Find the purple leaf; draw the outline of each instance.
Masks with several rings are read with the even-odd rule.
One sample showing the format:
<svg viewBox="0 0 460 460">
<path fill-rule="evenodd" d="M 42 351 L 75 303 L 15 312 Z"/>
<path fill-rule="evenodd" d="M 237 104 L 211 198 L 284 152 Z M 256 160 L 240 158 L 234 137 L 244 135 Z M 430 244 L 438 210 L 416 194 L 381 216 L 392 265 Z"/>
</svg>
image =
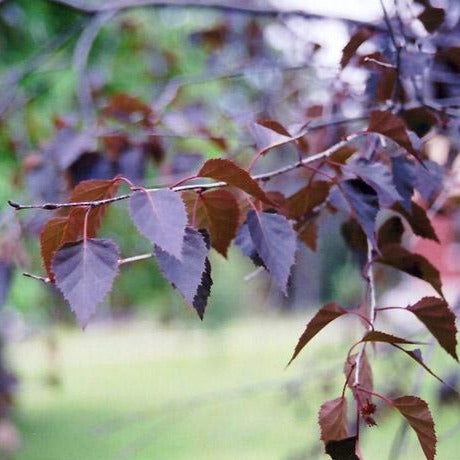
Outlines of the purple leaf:
<svg viewBox="0 0 460 460">
<path fill-rule="evenodd" d="M 415 171 L 414 164 L 403 156 L 399 156 L 391 159 L 394 182 L 395 187 L 402 199 L 401 204 L 407 211 L 411 211 L 411 201 L 414 189 L 415 179 Z"/>
<path fill-rule="evenodd" d="M 144 190 L 136 191 L 132 196 L 130 200 L 130 211 L 131 217 L 136 226 L 142 234 L 148 238 L 153 244 L 180 260 L 183 246 L 187 216 L 185 206 L 182 200 L 178 194 L 168 189 L 162 189 L 152 192 L 148 192 Z"/>
<path fill-rule="evenodd" d="M 207 256 L 209 249 L 209 243 L 202 233 L 190 227 L 186 227 L 181 260 L 177 259 L 158 246 L 155 246 L 155 254 L 161 271 L 165 277 L 181 294 L 185 299 L 197 312 L 202 320 L 203 317 L 212 282 L 210 275 L 210 266 Z"/>
<path fill-rule="evenodd" d="M 55 275 L 56 285 L 69 303 L 72 310 L 76 315 L 80 325 L 84 328 L 95 311 L 97 306 L 111 289 L 114 279 L 118 272 L 119 249 L 111 240 L 95 239 L 86 240 L 67 244 L 57 251 L 53 259 L 52 270 Z"/>
<path fill-rule="evenodd" d="M 444 176 L 444 168 L 434 161 L 429 160 L 423 162 L 423 166 L 419 164 L 415 168 L 416 180 L 415 187 L 419 192 L 425 201 L 428 203 L 432 202 L 440 192 L 442 188 Z"/>
<path fill-rule="evenodd" d="M 292 265 L 294 264 L 296 248 L 296 234 L 292 227 L 292 224 L 282 215 L 264 212 L 256 212 L 252 210 L 248 212 L 247 221 L 250 236 L 258 253 L 279 287 L 284 294 L 287 294 L 287 285 Z"/>
<path fill-rule="evenodd" d="M 356 179 L 352 179 L 350 180 L 342 181 L 340 184 L 340 188 L 344 195 L 348 204 L 351 208 L 363 230 L 366 235 L 375 249 L 377 245 L 375 234 L 375 220 L 379 209 L 378 196 L 375 190 L 362 180 Z"/>
<path fill-rule="evenodd" d="M 392 175 L 389 169 L 384 164 L 376 162 L 360 161 L 356 161 L 346 165 L 343 169 L 359 177 L 377 192 L 380 204 L 383 207 L 389 208 L 396 202 L 401 201 L 401 197 L 394 185 Z"/>
<path fill-rule="evenodd" d="M 264 266 L 262 267 L 267 268 L 257 252 L 251 237 L 248 226 L 246 221 L 240 228 L 236 236 L 235 240 L 235 244 L 240 250 L 243 255 L 250 258 L 256 267 Z"/>
</svg>

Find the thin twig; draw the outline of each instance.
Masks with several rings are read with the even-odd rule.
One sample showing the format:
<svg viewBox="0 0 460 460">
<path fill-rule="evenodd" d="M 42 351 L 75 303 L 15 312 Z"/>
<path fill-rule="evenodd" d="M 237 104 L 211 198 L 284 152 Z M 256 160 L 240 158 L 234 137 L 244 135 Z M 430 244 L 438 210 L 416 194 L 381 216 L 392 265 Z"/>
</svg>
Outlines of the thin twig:
<svg viewBox="0 0 460 460">
<path fill-rule="evenodd" d="M 51 282 L 50 278 L 37 275 L 26 272 L 22 272 L 23 276 L 28 277 L 33 279 L 38 280 L 46 284 L 52 283 Z"/>
<path fill-rule="evenodd" d="M 94 110 L 92 102 L 91 87 L 87 77 L 87 65 L 90 52 L 94 42 L 102 27 L 116 15 L 117 10 L 109 10 L 100 13 L 94 16 L 82 32 L 74 50 L 73 59 L 73 66 L 78 79 L 77 93 L 82 119 L 85 125 L 90 126 L 94 119 Z"/>
<path fill-rule="evenodd" d="M 341 141 L 323 151 L 301 160 L 271 171 L 264 173 L 251 176 L 256 181 L 266 181 L 296 169 L 304 165 L 310 164 L 328 157 L 348 144 L 358 138 L 361 134 L 351 134 Z M 89 201 L 58 203 L 30 204 L 20 204 L 8 199 L 8 204 L 17 210 L 28 209 L 33 209 L 54 210 L 64 208 L 80 207 L 89 206 L 96 207 L 128 199 L 133 195 L 129 193 L 106 199 Z M 228 185 L 225 181 L 214 182 L 176 186 L 170 189 L 177 192 L 189 190 L 206 190 L 224 187 Z M 167 187 L 154 187 L 145 189 L 151 193 Z"/>
<path fill-rule="evenodd" d="M 135 262 L 148 259 L 153 257 L 153 253 L 145 253 L 147 254 L 143 254 L 126 258 L 118 260 L 118 265 L 120 266 L 126 264 Z"/>
</svg>

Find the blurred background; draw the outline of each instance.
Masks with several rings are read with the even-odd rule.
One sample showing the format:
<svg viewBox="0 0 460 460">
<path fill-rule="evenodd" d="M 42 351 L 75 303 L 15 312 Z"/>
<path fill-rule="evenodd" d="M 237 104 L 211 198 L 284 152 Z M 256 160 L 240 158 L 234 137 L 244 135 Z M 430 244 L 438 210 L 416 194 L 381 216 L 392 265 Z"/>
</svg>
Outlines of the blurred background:
<svg viewBox="0 0 460 460">
<path fill-rule="evenodd" d="M 23 271 L 42 273 L 38 237 L 49 211 L 26 211 L 16 216 L 5 201 L 42 202 L 63 199 L 79 180 L 123 175 L 137 184 L 170 184 L 194 172 L 206 159 L 224 156 L 247 166 L 255 150 L 249 124 L 262 117 L 279 120 L 292 129 L 310 123 L 314 128 L 305 140 L 305 155 L 322 150 L 348 133 L 366 127 L 366 114 L 375 104 L 377 83 L 384 77 L 378 69 L 362 64 L 340 68 L 342 50 L 358 27 L 368 23 L 384 27 L 380 1 L 293 1 L 253 2 L 259 13 L 241 11 L 239 2 L 231 2 L 228 9 L 165 6 L 109 9 L 93 15 L 90 8 L 105 1 L 0 0 L 0 336 L 0 458 L 25 460 L 220 459 L 325 459 L 316 418 L 321 403 L 341 392 L 345 351 L 363 329 L 356 321 L 339 320 L 316 339 L 288 369 L 284 369 L 306 322 L 321 305 L 332 300 L 349 307 L 360 304 L 365 288 L 356 259 L 343 240 L 342 216 L 329 214 L 322 217 L 316 251 L 311 243 L 300 248 L 287 298 L 234 247 L 226 260 L 214 251 L 211 256 L 214 283 L 206 317 L 202 323 L 161 276 L 153 260 L 123 266 L 113 290 L 85 331 L 81 331 L 67 306 L 52 288 L 21 275 Z M 383 394 L 420 394 L 432 407 L 439 437 L 439 460 L 458 458 L 459 401 L 411 362 L 382 345 L 373 360 L 376 388 Z M 362 429 L 364 458 L 423 458 L 414 433 L 406 433 L 397 415 L 381 406 L 375 428 Z M 149 243 L 134 230 L 124 203 L 110 208 L 101 233 L 116 240 L 125 256 L 149 251 Z M 383 306 L 417 301 L 429 288 L 381 268 L 377 274 L 379 300 Z M 458 276 L 454 222 L 436 221 L 443 242 L 437 262 L 446 279 L 451 303 L 456 306 Z M 426 33 L 417 17 L 421 2 L 384 2 L 390 15 L 407 23 L 423 44 Z M 424 358 L 437 373 L 455 386 L 460 375 L 451 358 L 431 344 Z M 272 169 L 298 158 L 292 146 L 283 146 L 257 164 L 256 172 Z M 453 83 L 446 78 L 431 90 L 433 99 L 459 100 L 458 72 Z M 439 135 L 431 143 L 431 158 L 443 166 L 452 147 L 448 137 Z M 459 37 L 459 3 L 437 1 L 450 12 L 445 24 L 453 41 Z M 392 327 L 428 339 L 415 319 L 403 317 Z M 359 48 L 362 56 L 376 51 L 375 42 Z M 432 255 L 433 248 L 413 240 L 418 250 Z M 282 185 L 294 193 L 296 181 Z"/>
</svg>

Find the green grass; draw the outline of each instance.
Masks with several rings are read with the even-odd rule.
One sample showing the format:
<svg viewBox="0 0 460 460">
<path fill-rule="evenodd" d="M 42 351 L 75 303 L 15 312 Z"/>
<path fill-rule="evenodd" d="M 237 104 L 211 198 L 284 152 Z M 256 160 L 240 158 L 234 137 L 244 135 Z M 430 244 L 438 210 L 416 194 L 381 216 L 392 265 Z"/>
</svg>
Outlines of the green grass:
<svg viewBox="0 0 460 460">
<path fill-rule="evenodd" d="M 303 317 L 272 317 L 246 320 L 216 330 L 176 325 L 167 329 L 151 322 L 126 323 L 109 326 L 90 326 L 86 332 L 57 330 L 58 353 L 55 362 L 62 385 L 53 388 L 45 383 L 51 368 L 45 338 L 36 337 L 10 347 L 10 356 L 22 379 L 15 419 L 22 435 L 22 446 L 18 460 L 100 460 L 195 459 L 199 460 L 262 459 L 324 459 L 316 421 L 318 408 L 325 399 L 338 396 L 344 378 L 340 374 L 345 349 L 342 345 L 343 336 L 355 332 L 339 321 L 310 345 L 289 369 L 283 368 L 305 323 Z M 364 432 L 364 451 L 367 459 L 386 459 L 389 447 L 401 420 L 385 411 L 376 421 L 382 426 Z M 377 369 L 376 386 L 385 387 L 404 369 L 410 381 L 416 368 L 403 356 L 396 355 L 392 360 L 375 358 L 383 365 Z M 458 423 L 458 406 L 446 411 L 434 410 L 439 433 Z M 438 459 L 456 460 L 456 435 L 440 444 Z M 423 459 L 414 434 L 409 434 L 409 451 L 402 458 Z M 426 378 L 426 399 L 432 398 L 433 380 Z M 299 388 L 294 383 L 299 376 L 303 383 Z M 450 362 L 437 360 L 440 368 Z"/>
</svg>

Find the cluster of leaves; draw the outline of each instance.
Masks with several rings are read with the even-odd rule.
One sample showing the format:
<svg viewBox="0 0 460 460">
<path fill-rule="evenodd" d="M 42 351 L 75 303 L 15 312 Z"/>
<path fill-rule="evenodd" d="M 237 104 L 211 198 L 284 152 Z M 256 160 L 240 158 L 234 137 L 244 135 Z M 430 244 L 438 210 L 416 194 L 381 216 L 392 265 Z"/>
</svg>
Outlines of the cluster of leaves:
<svg viewBox="0 0 460 460">
<path fill-rule="evenodd" d="M 181 173 L 180 180 L 165 187 L 145 187 L 146 160 L 151 157 L 158 165 L 166 156 L 164 145 L 152 130 L 161 124 L 161 114 L 139 99 L 121 92 L 112 96 L 100 112 L 96 125 L 79 132 L 68 120 L 56 118 L 57 134 L 41 155 L 32 154 L 24 161 L 30 188 L 40 204 L 30 206 L 9 202 L 15 209 L 34 208 L 53 212 L 40 229 L 40 243 L 46 283 L 57 286 L 84 328 L 114 284 L 120 266 L 153 257 L 163 275 L 203 320 L 212 284 L 210 248 L 225 257 L 232 241 L 254 265 L 267 272 L 282 293 L 289 294 L 293 266 L 301 244 L 315 251 L 325 214 L 343 215 L 342 236 L 357 257 L 366 283 L 367 297 L 358 308 L 345 308 L 333 302 L 324 306 L 313 316 L 300 338 L 290 361 L 330 322 L 345 315 L 358 317 L 367 327 L 361 338 L 349 348 L 345 363 L 345 382 L 341 396 L 322 405 L 319 415 L 322 439 L 332 459 L 359 458 L 359 433 L 349 434 L 346 392 L 348 387 L 356 403 L 358 419 L 369 426 L 376 425 L 377 397 L 401 413 L 415 431 L 427 459 L 434 459 L 436 442 L 434 424 L 426 402 L 414 395 L 390 399 L 375 390 L 366 344 L 384 343 L 400 350 L 437 379 L 444 383 L 425 363 L 417 342 L 374 328 L 379 313 L 390 308 L 376 307 L 374 270 L 384 265 L 427 282 L 436 293 L 406 307 L 391 307 L 411 312 L 426 328 L 443 349 L 458 361 L 455 318 L 445 299 L 439 270 L 423 255 L 413 252 L 407 243 L 407 233 L 439 243 L 427 211 L 440 197 L 446 172 L 428 156 L 425 141 L 435 132 L 451 133 L 453 124 L 449 110 L 423 100 L 416 82 L 420 66 L 412 65 L 423 53 L 409 52 L 416 39 L 408 37 L 404 47 L 398 46 L 389 17 L 386 31 L 380 27 L 358 27 L 343 50 L 341 68 L 353 65 L 370 72 L 368 97 L 371 109 L 362 114 L 368 125 L 359 133 L 338 128 L 334 136 L 326 136 L 328 125 L 316 133 L 311 118 L 322 114 L 324 107 L 310 106 L 307 111 L 309 122 L 294 126 L 271 118 L 259 118 L 249 126 L 255 146 L 249 167 L 230 158 L 212 158 L 197 166 L 195 157 Z M 115 241 L 100 236 L 101 225 L 109 205 L 129 200 L 129 215 L 136 228 L 151 244 L 151 252 L 139 255 L 122 255 Z M 418 1 L 421 10 L 417 19 L 430 34 L 443 27 L 445 12 L 426 1 Z M 225 23 L 191 37 L 213 50 L 223 48 L 232 30 Z M 443 70 L 459 66 L 457 47 L 446 47 L 434 40 L 433 67 Z M 264 173 L 254 174 L 253 170 L 286 148 L 297 153 L 297 160 Z M 50 192 L 49 175 L 63 178 L 71 190 L 69 196 L 56 201 L 63 187 L 57 181 Z M 227 140 L 213 135 L 202 125 L 198 131 L 219 148 L 227 150 Z M 358 52 L 364 43 L 375 45 L 379 52 L 363 55 Z M 406 65 L 401 64 L 401 52 L 408 53 Z M 105 146 L 100 152 L 95 147 L 97 139 Z M 338 91 L 334 105 L 345 97 Z M 121 195 L 120 188 L 128 185 L 129 191 Z M 259 35 L 253 22 L 253 35 Z M 248 47 L 248 53 L 256 53 L 255 49 Z M 170 164 L 167 172 L 176 171 Z"/>
</svg>

